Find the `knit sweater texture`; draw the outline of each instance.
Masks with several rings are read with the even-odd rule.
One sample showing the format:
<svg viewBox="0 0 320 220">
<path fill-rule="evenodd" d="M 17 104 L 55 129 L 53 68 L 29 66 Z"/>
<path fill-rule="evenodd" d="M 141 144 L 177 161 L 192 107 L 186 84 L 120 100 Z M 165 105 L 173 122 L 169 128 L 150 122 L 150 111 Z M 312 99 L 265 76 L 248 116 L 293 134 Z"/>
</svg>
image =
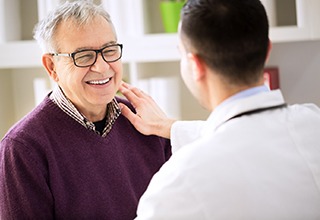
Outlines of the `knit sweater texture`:
<svg viewBox="0 0 320 220">
<path fill-rule="evenodd" d="M 171 155 L 171 148 L 169 140 L 153 136 L 144 136 L 137 131 L 124 116 L 120 115 L 109 134 L 103 137 L 87 129 L 65 113 L 55 104 L 49 98 L 45 98 L 43 102 L 14 126 L 5 136 L 0 144 L 0 220 L 10 219 L 93 219 L 132 220 L 136 215 L 136 209 L 139 199 L 145 190 L 152 176 Z M 118 98 L 118 101 L 129 105 L 127 101 Z"/>
</svg>

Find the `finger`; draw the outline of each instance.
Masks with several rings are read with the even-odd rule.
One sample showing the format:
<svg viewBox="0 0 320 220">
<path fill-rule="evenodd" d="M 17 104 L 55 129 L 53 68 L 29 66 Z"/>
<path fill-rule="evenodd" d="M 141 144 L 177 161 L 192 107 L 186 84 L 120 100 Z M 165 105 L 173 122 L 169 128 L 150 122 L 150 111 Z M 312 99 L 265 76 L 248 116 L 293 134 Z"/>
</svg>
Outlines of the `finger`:
<svg viewBox="0 0 320 220">
<path fill-rule="evenodd" d="M 125 83 L 127 82 L 122 81 L 120 86 L 125 88 L 129 89 L 130 85 L 131 84 Z"/>
<path fill-rule="evenodd" d="M 124 88 L 125 88 L 132 91 L 135 87 L 132 85 L 123 81 L 122 80 L 121 87 Z"/>
<path fill-rule="evenodd" d="M 119 105 L 121 109 L 121 113 L 132 123 L 133 119 L 134 121 L 136 117 L 139 117 L 131 111 L 125 104 L 121 103 L 119 103 Z"/>
<path fill-rule="evenodd" d="M 124 82 L 123 81 L 120 87 L 120 91 L 124 89 L 127 89 L 134 93 L 136 96 L 141 97 L 148 96 L 145 92 L 138 88 L 133 86 L 128 83 Z"/>
<path fill-rule="evenodd" d="M 121 108 L 122 115 L 126 117 L 135 128 L 140 132 L 146 135 L 150 135 L 146 132 L 145 133 L 141 127 L 142 120 L 138 115 L 133 113 L 127 106 L 122 103 L 119 103 L 119 104 Z"/>
<path fill-rule="evenodd" d="M 140 94 L 138 90 L 137 92 L 138 89 L 126 83 L 122 83 L 119 88 L 119 90 L 121 93 L 125 93 L 130 95 L 130 93 L 133 93 L 135 95 Z"/>
<path fill-rule="evenodd" d="M 129 89 L 129 84 L 123 81 L 122 81 L 119 88 L 120 91 L 124 89 Z"/>
<path fill-rule="evenodd" d="M 140 90 L 134 87 L 132 87 L 129 89 L 128 89 L 123 86 L 120 90 L 120 91 L 127 99 L 133 106 L 135 108 L 141 107 L 142 106 L 149 105 L 153 102 L 154 102 L 152 98 L 147 94 Z"/>
<path fill-rule="evenodd" d="M 137 97 L 135 93 L 134 93 L 130 90 L 126 88 L 124 88 L 124 87 L 120 89 L 120 91 L 127 99 L 133 106 L 135 109 L 137 105 L 137 103 L 139 98 Z"/>
</svg>

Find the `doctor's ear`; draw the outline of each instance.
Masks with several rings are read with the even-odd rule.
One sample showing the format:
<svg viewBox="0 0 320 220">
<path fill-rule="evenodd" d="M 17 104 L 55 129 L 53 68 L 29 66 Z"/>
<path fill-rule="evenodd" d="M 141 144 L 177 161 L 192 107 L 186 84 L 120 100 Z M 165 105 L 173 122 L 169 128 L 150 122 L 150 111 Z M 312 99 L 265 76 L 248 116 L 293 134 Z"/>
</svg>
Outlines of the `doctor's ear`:
<svg viewBox="0 0 320 220">
<path fill-rule="evenodd" d="M 197 81 L 202 79 L 204 77 L 205 73 L 205 62 L 197 55 L 192 53 L 188 53 L 188 55 L 187 55 L 191 66 L 193 78 Z"/>
<path fill-rule="evenodd" d="M 269 59 L 272 48 L 272 43 L 269 39 L 267 54 L 265 63 L 266 62 L 269 60 Z"/>
<path fill-rule="evenodd" d="M 58 76 L 55 70 L 55 66 L 54 57 L 50 54 L 44 54 L 42 57 L 42 63 L 46 70 L 49 76 L 56 82 L 60 81 L 59 80 Z"/>
</svg>

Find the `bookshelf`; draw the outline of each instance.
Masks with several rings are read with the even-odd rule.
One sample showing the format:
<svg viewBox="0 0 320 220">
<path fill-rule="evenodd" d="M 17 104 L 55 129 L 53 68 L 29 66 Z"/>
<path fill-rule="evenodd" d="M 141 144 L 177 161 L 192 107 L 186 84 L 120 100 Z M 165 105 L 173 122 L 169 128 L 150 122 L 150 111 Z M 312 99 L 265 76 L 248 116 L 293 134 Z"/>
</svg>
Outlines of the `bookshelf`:
<svg viewBox="0 0 320 220">
<path fill-rule="evenodd" d="M 180 56 L 177 47 L 177 34 L 166 34 L 162 26 L 159 7 L 160 0 L 93 0 L 98 4 L 102 4 L 110 14 L 117 30 L 119 41 L 124 44 L 124 52 L 123 56 L 124 72 L 126 79 L 135 85 L 145 86 L 148 80 L 153 81 L 162 79 L 162 84 L 167 79 L 171 97 L 175 93 L 174 103 L 168 102 L 163 105 L 174 106 L 175 111 L 171 114 L 181 119 L 205 119 L 209 113 L 201 108 L 188 91 L 180 78 L 179 71 L 179 60 Z M 64 0 L 0 0 L 0 100 L 1 104 L 0 111 L 0 120 L 4 123 L 0 124 L 0 139 L 9 127 L 34 107 L 36 103 L 36 98 L 34 86 L 35 79 L 45 79 L 47 89 L 50 89 L 50 82 L 41 64 L 41 50 L 32 38 L 32 30 L 37 21 L 47 14 L 50 9 Z M 283 0 L 279 1 L 273 0 L 263 0 L 270 18 L 270 39 L 275 43 L 302 41 L 310 41 L 320 39 L 320 0 Z"/>
</svg>

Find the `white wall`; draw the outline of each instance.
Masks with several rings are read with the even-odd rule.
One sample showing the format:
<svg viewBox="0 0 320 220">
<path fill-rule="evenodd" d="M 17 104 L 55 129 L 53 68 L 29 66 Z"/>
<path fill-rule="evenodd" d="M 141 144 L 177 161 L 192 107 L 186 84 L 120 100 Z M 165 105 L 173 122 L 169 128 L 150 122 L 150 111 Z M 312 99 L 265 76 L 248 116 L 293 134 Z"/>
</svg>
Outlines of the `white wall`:
<svg viewBox="0 0 320 220">
<path fill-rule="evenodd" d="M 33 85 L 33 80 L 36 78 L 42 78 L 47 79 L 49 85 L 49 78 L 44 68 L 23 68 L 19 69 L 15 69 L 11 70 L 12 72 L 12 92 L 14 103 L 14 109 L 15 121 L 17 121 L 32 110 L 35 105 L 35 97 Z"/>
<path fill-rule="evenodd" d="M 304 42 L 282 43 L 274 44 L 272 50 L 270 58 L 267 64 L 270 65 L 276 65 L 279 67 L 280 77 L 280 86 L 286 99 L 289 104 L 298 103 L 313 102 L 320 106 L 320 41 L 307 41 L 309 42 Z"/>
<path fill-rule="evenodd" d="M 12 76 L 11 78 L 10 70 L 0 70 L 0 140 L 10 126 L 14 123 L 14 119 L 11 113 L 12 109 L 14 109 L 13 102 L 12 104 L 13 94 L 9 93 L 12 81 Z"/>
</svg>

